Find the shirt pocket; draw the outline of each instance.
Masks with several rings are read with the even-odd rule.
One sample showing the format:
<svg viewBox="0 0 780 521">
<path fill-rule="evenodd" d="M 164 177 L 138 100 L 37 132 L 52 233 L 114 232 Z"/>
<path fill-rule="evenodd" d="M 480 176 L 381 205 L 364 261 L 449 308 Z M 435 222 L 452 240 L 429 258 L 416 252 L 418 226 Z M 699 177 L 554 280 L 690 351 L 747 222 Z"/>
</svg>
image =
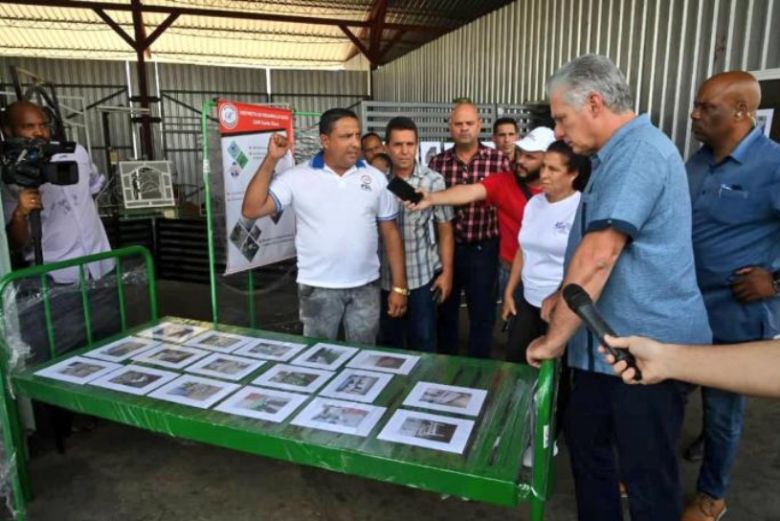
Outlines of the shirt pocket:
<svg viewBox="0 0 780 521">
<path fill-rule="evenodd" d="M 748 223 L 759 220 L 766 214 L 768 206 L 768 200 L 759 193 L 754 191 L 738 190 L 732 188 L 722 187 L 718 189 L 718 196 L 712 197 L 708 212 L 713 219 L 724 224 L 736 225 Z"/>
</svg>

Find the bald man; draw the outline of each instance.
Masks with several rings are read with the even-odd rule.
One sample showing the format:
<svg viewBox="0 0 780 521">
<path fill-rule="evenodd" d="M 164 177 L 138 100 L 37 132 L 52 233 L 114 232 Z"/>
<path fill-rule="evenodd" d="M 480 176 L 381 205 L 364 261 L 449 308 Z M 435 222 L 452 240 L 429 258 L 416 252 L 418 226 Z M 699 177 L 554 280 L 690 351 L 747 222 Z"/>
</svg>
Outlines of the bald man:
<svg viewBox="0 0 780 521">
<path fill-rule="evenodd" d="M 449 297 L 442 303 L 439 316 L 438 339 L 439 353 L 458 354 L 458 332 L 461 292 L 465 291 L 468 306 L 469 326 L 468 355 L 487 359 L 491 354 L 496 308 L 498 262 L 498 222 L 495 208 L 482 201 L 455 207 L 454 230 L 455 242 L 454 271 L 452 291 Z M 479 142 L 481 123 L 477 107 L 469 101 L 455 104 L 450 116 L 449 127 L 454 147 L 430 159 L 429 168 L 443 175 L 447 187 L 479 183 L 494 173 L 511 171 L 509 161 L 502 153 Z"/>
<path fill-rule="evenodd" d="M 780 145 L 769 140 L 755 124 L 755 115 L 761 96 L 759 84 L 753 76 L 743 70 L 717 74 L 704 82 L 698 90 L 691 116 L 693 133 L 703 145 L 686 163 L 693 208 L 693 242 L 698 283 L 704 297 L 715 344 L 727 344 L 768 339 L 780 334 Z M 703 460 L 697 485 L 697 495 L 684 512 L 683 521 L 716 520 L 726 511 L 725 496 L 741 433 L 745 404 L 744 396 L 703 386 L 702 391 L 704 409 Z"/>
</svg>

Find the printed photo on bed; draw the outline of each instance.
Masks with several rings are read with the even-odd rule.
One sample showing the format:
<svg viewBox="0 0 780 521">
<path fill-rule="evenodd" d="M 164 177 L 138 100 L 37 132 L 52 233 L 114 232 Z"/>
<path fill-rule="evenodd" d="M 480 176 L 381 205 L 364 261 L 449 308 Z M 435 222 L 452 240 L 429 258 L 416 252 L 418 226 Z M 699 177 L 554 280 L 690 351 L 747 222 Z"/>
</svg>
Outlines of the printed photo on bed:
<svg viewBox="0 0 780 521">
<path fill-rule="evenodd" d="M 214 410 L 245 417 L 277 423 L 282 422 L 305 402 L 310 396 L 295 393 L 250 386 L 246 386 L 214 408 Z"/>
<path fill-rule="evenodd" d="M 185 369 L 187 372 L 225 379 L 233 381 L 238 381 L 250 375 L 267 362 L 220 353 L 213 353 L 208 356 L 196 362 Z"/>
<path fill-rule="evenodd" d="M 171 381 L 180 375 L 180 374 L 137 365 L 127 365 L 120 368 L 95 380 L 88 383 L 92 385 L 127 393 L 137 395 L 144 395 Z"/>
<path fill-rule="evenodd" d="M 240 388 L 240 385 L 191 375 L 183 375 L 147 395 L 149 397 L 204 409 L 208 408 Z"/>
<path fill-rule="evenodd" d="M 106 345 L 85 353 L 84 356 L 112 362 L 121 362 L 139 354 L 160 344 L 160 342 L 155 340 L 144 338 L 130 336 L 115 341 Z"/>
<path fill-rule="evenodd" d="M 463 453 L 474 425 L 474 421 L 400 409 L 394 414 L 377 437 L 380 440 L 399 443 L 459 454 Z"/>
<path fill-rule="evenodd" d="M 255 379 L 251 383 L 262 386 L 306 393 L 312 393 L 316 391 L 330 379 L 336 373 L 329 371 L 283 364 L 279 364 L 272 367 Z"/>
<path fill-rule="evenodd" d="M 313 399 L 291 422 L 293 425 L 365 437 L 369 434 L 385 412 L 387 408 L 359 403 L 317 397 Z"/>
<path fill-rule="evenodd" d="M 74 356 L 50 366 L 37 371 L 33 374 L 40 376 L 76 384 L 84 384 L 96 379 L 117 369 L 122 366 L 115 363 L 78 356 Z"/>
<path fill-rule="evenodd" d="M 391 380 L 394 375 L 347 368 L 338 374 L 319 394 L 323 396 L 367 403 L 372 403 Z"/>
<path fill-rule="evenodd" d="M 357 348 L 325 343 L 317 343 L 305 351 L 299 356 L 291 362 L 292 364 L 326 370 L 336 370 L 340 367 L 360 349 Z"/>
<path fill-rule="evenodd" d="M 183 343 L 209 329 L 205 327 L 197 326 L 178 322 L 166 321 L 137 333 L 138 336 L 155 339 L 162 342 L 179 343 Z"/>
<path fill-rule="evenodd" d="M 393 373 L 403 375 L 408 375 L 418 362 L 420 358 L 419 356 L 373 350 L 363 350 L 349 362 L 348 367 L 369 370 Z"/>
<path fill-rule="evenodd" d="M 280 362 L 286 362 L 295 356 L 307 346 L 307 344 L 289 342 L 264 339 L 253 338 L 253 341 L 237 349 L 233 354 L 255 358 Z"/>
<path fill-rule="evenodd" d="M 131 358 L 136 362 L 155 365 L 165 367 L 171 369 L 182 369 L 200 359 L 212 353 L 208 351 L 172 344 L 163 343 L 156 347 L 143 352 Z"/>
<path fill-rule="evenodd" d="M 243 346 L 255 340 L 254 338 L 230 333 L 214 331 L 208 331 L 185 341 L 185 344 L 188 346 L 226 353 L 231 353 Z"/>
<path fill-rule="evenodd" d="M 405 406 L 428 409 L 470 416 L 478 416 L 487 396 L 486 390 L 427 382 L 418 382 L 404 400 L 403 405 Z"/>
</svg>

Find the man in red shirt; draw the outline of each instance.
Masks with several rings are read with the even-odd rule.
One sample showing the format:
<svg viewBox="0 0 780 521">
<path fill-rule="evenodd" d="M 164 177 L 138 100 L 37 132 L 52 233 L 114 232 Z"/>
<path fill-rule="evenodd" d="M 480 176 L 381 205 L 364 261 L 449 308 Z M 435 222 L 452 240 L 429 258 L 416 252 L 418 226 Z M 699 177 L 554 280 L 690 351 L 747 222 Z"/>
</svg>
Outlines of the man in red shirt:
<svg viewBox="0 0 780 521">
<path fill-rule="evenodd" d="M 459 184 L 446 190 L 433 193 L 425 193 L 424 200 L 411 208 L 422 209 L 432 205 L 463 205 L 480 201 L 485 201 L 497 209 L 500 241 L 499 250 L 499 295 L 503 295 L 509 276 L 511 265 L 518 248 L 518 238 L 526 202 L 534 195 L 540 192 L 539 183 L 539 172 L 541 168 L 545 151 L 555 140 L 553 129 L 538 126 L 517 143 L 519 149 L 518 166 L 516 172 L 506 171 L 491 175 L 474 184 Z"/>
</svg>

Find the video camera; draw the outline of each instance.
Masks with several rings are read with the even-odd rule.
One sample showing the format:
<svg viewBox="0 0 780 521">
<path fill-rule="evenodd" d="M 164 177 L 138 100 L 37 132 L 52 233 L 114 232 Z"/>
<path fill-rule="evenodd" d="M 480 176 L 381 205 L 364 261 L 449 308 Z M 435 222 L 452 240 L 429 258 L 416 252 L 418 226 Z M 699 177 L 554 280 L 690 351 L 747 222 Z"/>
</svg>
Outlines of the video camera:
<svg viewBox="0 0 780 521">
<path fill-rule="evenodd" d="M 78 182 L 78 164 L 74 161 L 64 161 L 52 162 L 51 158 L 56 154 L 73 153 L 77 144 L 73 142 L 48 142 L 42 139 L 6 138 L 0 142 L 0 171 L 3 183 L 16 185 L 26 188 L 37 188 L 46 183 L 58 185 L 70 185 Z"/>
</svg>

